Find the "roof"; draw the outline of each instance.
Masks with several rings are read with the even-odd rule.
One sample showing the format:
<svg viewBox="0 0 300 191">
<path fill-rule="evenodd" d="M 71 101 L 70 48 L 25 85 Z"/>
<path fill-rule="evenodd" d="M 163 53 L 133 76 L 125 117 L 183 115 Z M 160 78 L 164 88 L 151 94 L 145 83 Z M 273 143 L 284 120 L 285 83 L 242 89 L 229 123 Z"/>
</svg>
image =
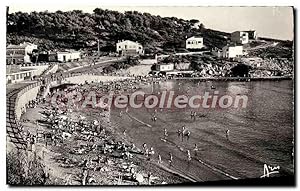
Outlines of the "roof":
<svg viewBox="0 0 300 191">
<path fill-rule="evenodd" d="M 23 57 L 27 55 L 23 54 L 9 54 L 11 55 L 6 55 L 6 58 L 25 58 Z"/>
<path fill-rule="evenodd" d="M 169 63 L 159 62 L 161 63 L 157 63 L 157 65 L 173 65 L 175 64 L 171 62 Z"/>
<path fill-rule="evenodd" d="M 59 51 L 55 53 L 59 54 L 63 54 L 76 53 L 81 53 L 79 51 L 69 50 L 65 51 Z"/>
<path fill-rule="evenodd" d="M 244 47 L 242 45 L 236 44 L 230 44 L 225 46 L 222 48 L 222 49 L 226 47 Z"/>
<path fill-rule="evenodd" d="M 28 46 L 24 44 L 22 45 L 13 45 L 11 44 L 7 46 L 7 49 L 18 49 L 25 48 Z"/>
<path fill-rule="evenodd" d="M 11 44 L 6 47 L 9 49 L 15 49 L 26 48 L 28 46 L 33 46 L 31 45 L 38 46 L 32 43 L 26 42 L 22 42 L 24 43 L 21 43 L 18 45 Z"/>
<path fill-rule="evenodd" d="M 30 71 L 34 71 L 37 69 L 26 69 L 12 68 L 9 73 L 8 71 L 6 75 L 8 75 L 22 73 Z"/>
<path fill-rule="evenodd" d="M 245 30 L 247 31 L 242 31 L 245 32 L 256 32 L 256 30 Z"/>
<path fill-rule="evenodd" d="M 194 40 L 202 38 L 201 39 L 204 37 L 200 36 L 193 36 L 187 39 L 188 40 Z"/>
<path fill-rule="evenodd" d="M 119 42 L 116 44 L 123 43 L 134 43 L 140 45 L 142 45 L 138 42 L 136 42 L 129 40 L 126 40 Z"/>
</svg>

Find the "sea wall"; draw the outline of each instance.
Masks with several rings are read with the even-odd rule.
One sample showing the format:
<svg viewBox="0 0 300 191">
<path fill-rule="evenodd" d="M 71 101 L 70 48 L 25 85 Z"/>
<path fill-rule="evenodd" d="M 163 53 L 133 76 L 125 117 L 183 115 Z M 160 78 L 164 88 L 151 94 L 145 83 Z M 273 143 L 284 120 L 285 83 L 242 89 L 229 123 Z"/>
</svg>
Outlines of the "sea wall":
<svg viewBox="0 0 300 191">
<path fill-rule="evenodd" d="M 22 114 L 22 112 L 25 112 L 26 110 L 26 104 L 30 103 L 28 102 L 34 100 L 35 100 L 39 92 L 41 85 L 41 83 L 34 83 L 36 84 L 32 84 L 32 86 L 29 86 L 19 92 L 17 98 L 16 97 L 15 108 L 16 118 L 19 120 Z"/>
</svg>

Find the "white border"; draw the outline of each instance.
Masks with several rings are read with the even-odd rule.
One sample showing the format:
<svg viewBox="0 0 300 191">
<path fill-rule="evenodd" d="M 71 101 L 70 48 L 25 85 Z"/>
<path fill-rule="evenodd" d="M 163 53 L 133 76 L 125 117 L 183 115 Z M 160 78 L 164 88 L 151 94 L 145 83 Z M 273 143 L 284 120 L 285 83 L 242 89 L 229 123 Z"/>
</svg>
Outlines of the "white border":
<svg viewBox="0 0 300 191">
<path fill-rule="evenodd" d="M 232 0 L 200 0 L 172 0 L 168 1 L 156 0 L 113 0 L 115 1 L 107 0 L 72 0 L 68 1 L 58 0 L 45 1 L 33 0 L 2 0 L 0 3 L 0 42 L 1 52 L 0 56 L 1 88 L 2 95 L 0 96 L 1 102 L 1 138 L 0 157 L 1 181 L 0 185 L 2 190 L 12 189 L 6 185 L 6 166 L 5 162 L 6 158 L 6 119 L 6 97 L 4 94 L 6 88 L 5 83 L 5 68 L 6 30 L 6 10 L 5 6 L 8 5 L 12 6 L 15 4 L 26 4 L 47 6 L 51 5 L 82 4 L 89 5 L 122 6 L 293 6 L 297 9 L 299 9 L 299 0 L 263 0 L 265 1 L 257 0 L 248 1 Z M 107 190 L 120 189 L 130 190 L 134 187 L 119 188 L 113 187 L 99 187 L 91 189 L 103 189 Z M 268 190 L 275 189 L 286 190 L 291 188 L 283 188 L 279 187 L 271 188 L 255 188 L 257 187 L 251 189 L 260 190 L 264 189 Z M 49 190 L 62 190 L 62 188 L 56 187 L 48 187 L 42 189 Z M 220 188 L 216 188 L 195 187 L 189 189 L 205 189 L 216 190 Z M 173 187 L 162 187 L 159 189 L 187 189 L 183 187 L 177 188 Z M 41 189 L 41 187 L 30 188 L 29 186 L 24 188 L 17 188 L 23 190 L 36 189 Z M 239 187 L 235 188 L 229 187 L 231 188 L 221 188 L 225 190 L 240 189 Z M 297 31 L 299 31 L 299 22 L 296 18 Z M 300 89 L 300 83 L 297 79 L 297 89 Z M 297 113 L 296 119 L 300 120 L 300 114 Z M 299 74 L 300 67 L 296 66 L 297 70 L 297 74 Z M 296 57 L 300 55 L 297 47 Z M 136 189 L 152 189 L 150 188 L 144 188 L 137 187 Z M 297 131 L 297 137 L 299 140 L 299 131 Z M 299 163 L 296 167 L 299 173 Z M 81 186 L 74 189 L 81 190 Z M 300 151 L 298 146 L 296 154 Z M 296 173 L 298 175 L 297 182 L 300 174 Z M 298 63 L 294 64 L 298 66 Z M 298 106 L 299 101 L 297 103 Z"/>
</svg>

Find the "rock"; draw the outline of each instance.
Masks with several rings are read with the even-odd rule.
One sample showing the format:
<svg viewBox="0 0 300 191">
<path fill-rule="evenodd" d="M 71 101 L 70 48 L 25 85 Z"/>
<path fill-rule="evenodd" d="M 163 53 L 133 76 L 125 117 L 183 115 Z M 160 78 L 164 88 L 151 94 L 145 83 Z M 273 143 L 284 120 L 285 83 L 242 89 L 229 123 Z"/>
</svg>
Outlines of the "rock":
<svg viewBox="0 0 300 191">
<path fill-rule="evenodd" d="M 144 179 L 143 175 L 142 175 L 138 173 L 135 175 L 136 182 L 137 180 L 140 184 L 141 183 L 145 180 Z"/>
</svg>

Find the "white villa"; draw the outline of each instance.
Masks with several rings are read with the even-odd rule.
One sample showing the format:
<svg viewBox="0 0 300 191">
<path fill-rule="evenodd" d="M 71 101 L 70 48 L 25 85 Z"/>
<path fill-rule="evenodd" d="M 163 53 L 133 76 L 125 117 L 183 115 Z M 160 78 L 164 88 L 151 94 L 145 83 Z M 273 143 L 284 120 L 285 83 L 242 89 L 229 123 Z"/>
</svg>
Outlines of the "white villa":
<svg viewBox="0 0 300 191">
<path fill-rule="evenodd" d="M 18 64 L 29 63 L 31 62 L 30 57 L 29 55 L 32 54 L 33 50 L 35 50 L 37 49 L 37 45 L 27 42 L 25 42 L 18 45 L 15 45 L 11 44 L 6 47 L 6 60 L 7 64 Z"/>
<path fill-rule="evenodd" d="M 241 45 L 228 45 L 222 48 L 222 57 L 227 58 L 233 58 L 237 57 L 242 56 L 244 55 L 243 48 L 243 46 Z"/>
<path fill-rule="evenodd" d="M 130 55 L 143 55 L 144 53 L 143 47 L 140 43 L 128 40 L 124 40 L 126 41 L 119 41 L 116 45 L 116 50 L 118 54 L 123 56 Z"/>
<path fill-rule="evenodd" d="M 80 56 L 80 52 L 78 51 L 61 51 L 63 52 L 58 52 L 56 53 L 57 59 L 57 61 L 62 62 L 77 61 L 81 58 Z"/>
<path fill-rule="evenodd" d="M 186 41 L 186 49 L 200 49 L 204 47 L 203 41 L 203 37 L 196 37 L 195 36 L 188 38 Z"/>
</svg>

